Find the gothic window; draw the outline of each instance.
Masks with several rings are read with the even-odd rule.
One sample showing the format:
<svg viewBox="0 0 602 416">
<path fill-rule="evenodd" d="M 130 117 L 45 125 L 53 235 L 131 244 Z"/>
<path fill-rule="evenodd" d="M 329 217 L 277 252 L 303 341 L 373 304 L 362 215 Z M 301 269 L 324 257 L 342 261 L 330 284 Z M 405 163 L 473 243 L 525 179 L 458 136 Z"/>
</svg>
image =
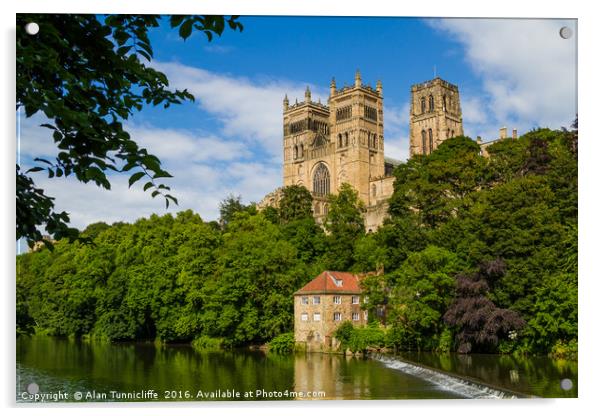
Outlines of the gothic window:
<svg viewBox="0 0 602 416">
<path fill-rule="evenodd" d="M 320 215 L 320 204 L 318 203 L 317 202 L 314 209 L 314 213 L 317 215 Z"/>
<path fill-rule="evenodd" d="M 348 133 L 345 133 L 345 146 L 348 146 L 349 144 L 349 137 Z"/>
<path fill-rule="evenodd" d="M 323 210 L 324 215 L 328 215 L 328 206 L 329 205 L 325 204 L 324 203 Z"/>
<path fill-rule="evenodd" d="M 299 157 L 302 158 L 304 157 L 304 153 L 303 144 L 300 145 L 300 150 Z"/>
<path fill-rule="evenodd" d="M 324 163 L 319 163 L 314 173 L 313 180 L 313 192 L 318 195 L 328 195 L 330 192 L 330 175 L 328 169 Z"/>
<path fill-rule="evenodd" d="M 453 129 L 451 132 L 451 137 L 455 137 L 455 133 Z"/>
<path fill-rule="evenodd" d="M 422 137 L 422 154 L 426 155 L 427 153 L 427 144 L 426 131 L 424 130 L 423 129 L 421 133 Z"/>
<path fill-rule="evenodd" d="M 451 136 L 450 137 L 451 131 L 448 127 L 447 132 L 447 138 L 450 138 Z"/>
<path fill-rule="evenodd" d="M 429 98 L 429 112 L 433 112 L 434 110 L 434 99 L 432 95 L 430 95 Z"/>
<path fill-rule="evenodd" d="M 425 113 L 426 109 L 426 101 L 424 97 L 422 97 L 421 100 L 421 113 Z"/>
<path fill-rule="evenodd" d="M 446 112 L 447 112 L 447 99 L 446 95 L 443 95 L 443 111 Z"/>
<path fill-rule="evenodd" d="M 428 153 L 432 153 L 433 151 L 433 136 L 432 129 L 430 129 L 428 130 L 429 146 L 430 152 Z"/>
<path fill-rule="evenodd" d="M 298 148 L 295 144 L 294 149 L 294 159 L 297 159 L 298 157 Z"/>
<path fill-rule="evenodd" d="M 339 147 L 343 147 L 343 141 L 342 134 L 339 134 L 338 137 L 338 145 Z"/>
<path fill-rule="evenodd" d="M 377 193 L 377 188 L 375 184 L 373 184 L 372 187 L 372 193 L 373 197 L 376 197 Z"/>
</svg>

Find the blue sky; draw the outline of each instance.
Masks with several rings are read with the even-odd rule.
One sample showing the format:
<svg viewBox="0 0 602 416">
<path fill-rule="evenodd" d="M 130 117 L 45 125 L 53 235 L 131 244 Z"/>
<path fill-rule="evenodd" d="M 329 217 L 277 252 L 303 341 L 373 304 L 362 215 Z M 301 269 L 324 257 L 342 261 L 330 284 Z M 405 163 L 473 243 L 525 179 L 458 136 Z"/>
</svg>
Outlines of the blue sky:
<svg viewBox="0 0 602 416">
<path fill-rule="evenodd" d="M 432 78 L 435 65 L 437 75 L 459 86 L 466 135 L 494 139 L 500 126 L 517 127 L 520 134 L 537 126 L 566 127 L 576 114 L 576 36 L 568 40 L 561 39 L 557 32 L 563 26 L 576 27 L 575 22 L 555 20 L 374 18 L 344 17 L 243 17 L 239 19 L 245 28 L 242 33 L 226 30 L 223 36 L 210 43 L 199 33 L 184 41 L 166 25 L 150 32 L 156 55 L 152 65 L 166 73 L 174 87 L 188 89 L 197 97 L 195 102 L 169 108 L 148 108 L 131 118 L 126 124 L 134 138 L 159 157 L 174 176 L 169 183 L 181 204 L 167 212 L 191 208 L 207 220 L 218 218 L 218 203 L 229 194 L 242 195 L 244 202 L 255 201 L 282 184 L 281 162 L 282 98 L 286 92 L 293 103 L 296 97 L 301 99 L 306 85 L 311 86 L 313 98 L 326 102 L 330 80 L 334 75 L 338 86 L 352 83 L 356 68 L 361 71 L 364 83 L 373 85 L 382 79 L 384 96 L 385 154 L 403 160 L 408 154 L 409 89 L 411 85 Z M 49 179 L 38 173 L 33 177 L 56 201 L 57 209 L 69 211 L 74 226 L 82 228 L 94 221 L 130 221 L 154 213 L 165 214 L 163 201 L 153 199 L 138 187 L 128 189 L 126 175 L 112 175 L 113 190 L 109 191 L 79 183 L 73 178 Z M 52 156 L 54 149 L 49 131 L 38 126 L 45 121 L 38 115 L 28 119 L 21 117 L 21 161 L 27 169 L 33 157 Z"/>
</svg>

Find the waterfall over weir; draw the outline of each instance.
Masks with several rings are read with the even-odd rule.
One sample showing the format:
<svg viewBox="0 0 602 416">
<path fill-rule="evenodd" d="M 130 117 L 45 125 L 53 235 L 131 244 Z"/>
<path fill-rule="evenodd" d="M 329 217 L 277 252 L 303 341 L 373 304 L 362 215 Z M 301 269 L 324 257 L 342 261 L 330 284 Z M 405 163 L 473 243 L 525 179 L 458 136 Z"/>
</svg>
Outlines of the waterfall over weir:
<svg viewBox="0 0 602 416">
<path fill-rule="evenodd" d="M 372 358 L 383 363 L 386 367 L 404 372 L 405 373 L 433 383 L 443 389 L 450 391 L 468 398 L 491 399 L 496 399 L 519 398 L 524 396 L 515 393 L 494 388 L 478 382 L 461 378 L 414 364 L 389 356 L 381 354 L 371 354 Z"/>
</svg>

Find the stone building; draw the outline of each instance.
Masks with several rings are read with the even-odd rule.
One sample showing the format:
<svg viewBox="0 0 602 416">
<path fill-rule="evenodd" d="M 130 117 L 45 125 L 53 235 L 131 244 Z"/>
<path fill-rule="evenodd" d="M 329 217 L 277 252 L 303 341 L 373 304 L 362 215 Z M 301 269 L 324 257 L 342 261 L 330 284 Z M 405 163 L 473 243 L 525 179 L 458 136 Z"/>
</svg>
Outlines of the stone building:
<svg viewBox="0 0 602 416">
<path fill-rule="evenodd" d="M 430 154 L 445 140 L 449 138 L 463 135 L 463 126 L 459 92 L 458 87 L 438 77 L 429 81 L 413 85 L 411 89 L 410 132 L 410 156 L 417 154 Z"/>
<path fill-rule="evenodd" d="M 296 342 L 304 344 L 309 351 L 316 351 L 334 349 L 338 348 L 338 342 L 334 339 L 333 334 L 341 323 L 349 321 L 356 325 L 365 325 L 368 321 L 368 313 L 360 308 L 363 301 L 362 292 L 360 285 L 360 276 L 345 272 L 325 271 L 294 293 L 294 334 Z"/>
<path fill-rule="evenodd" d="M 328 211 L 328 194 L 335 194 L 343 183 L 349 183 L 357 192 L 366 209 L 364 219 L 366 231 L 374 231 L 381 226 L 388 213 L 388 202 L 393 192 L 393 169 L 401 162 L 384 156 L 383 85 L 379 80 L 375 88 L 362 83 L 361 74 L 357 70 L 353 85 L 337 88 L 334 77 L 330 85 L 330 92 L 327 105 L 312 100 L 309 88 L 305 91 L 304 100 L 291 105 L 286 95 L 283 102 L 283 186 L 302 185 L 312 193 L 314 217 L 322 223 Z M 459 92 L 458 87 L 438 78 L 411 87 L 410 141 L 410 155 L 429 153 L 447 138 L 463 134 Z M 269 194 L 258 204 L 258 208 L 277 205 L 282 190 L 276 190 Z"/>
</svg>

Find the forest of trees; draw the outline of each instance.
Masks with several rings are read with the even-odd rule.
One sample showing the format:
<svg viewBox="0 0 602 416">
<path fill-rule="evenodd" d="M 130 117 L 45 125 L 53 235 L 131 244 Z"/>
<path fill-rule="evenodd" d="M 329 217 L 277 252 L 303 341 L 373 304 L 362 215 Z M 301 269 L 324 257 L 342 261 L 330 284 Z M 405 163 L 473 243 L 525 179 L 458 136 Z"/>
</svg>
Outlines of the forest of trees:
<svg viewBox="0 0 602 416">
<path fill-rule="evenodd" d="M 374 323 L 386 336 L 370 331 L 370 338 L 399 349 L 471 352 L 538 353 L 577 351 L 577 130 L 535 129 L 516 140 L 508 139 L 489 146 L 490 158 L 481 157 L 479 146 L 466 136 L 447 140 L 429 156 L 415 156 L 396 168 L 394 193 L 390 201 L 390 218 L 377 232 L 365 234 L 362 218 L 363 207 L 353 189 L 345 184 L 331 201 L 324 229 L 313 222 L 310 193 L 303 187 L 286 187 L 279 207 L 257 211 L 253 205 L 244 205 L 239 198 L 229 197 L 220 205 L 221 221 L 205 222 L 192 211 L 140 219 L 134 223 L 90 224 L 81 234 L 93 242 L 59 240 L 53 251 L 43 248 L 17 257 L 17 334 L 38 333 L 59 336 L 89 336 L 109 340 L 157 339 L 166 343 L 217 340 L 222 347 L 264 343 L 293 330 L 293 293 L 323 270 L 366 272 L 384 269 L 384 275 L 366 277 L 363 284 L 369 300 L 366 305 L 373 320 L 377 306 L 387 305 L 386 329 Z"/>
</svg>

